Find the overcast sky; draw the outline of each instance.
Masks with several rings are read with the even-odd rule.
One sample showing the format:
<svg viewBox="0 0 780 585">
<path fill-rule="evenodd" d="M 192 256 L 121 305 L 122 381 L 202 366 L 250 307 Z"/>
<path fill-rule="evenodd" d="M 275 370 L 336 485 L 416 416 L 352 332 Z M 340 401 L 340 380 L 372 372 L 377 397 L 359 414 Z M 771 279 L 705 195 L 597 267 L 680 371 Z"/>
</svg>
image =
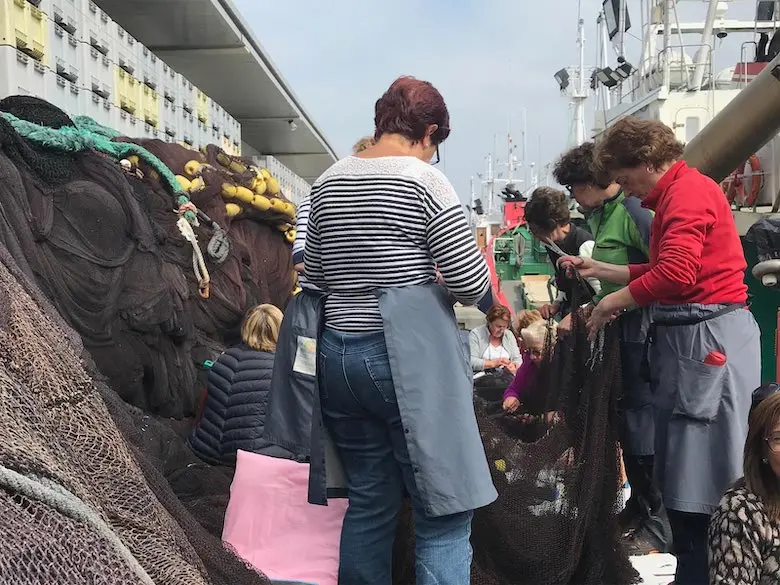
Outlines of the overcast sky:
<svg viewBox="0 0 780 585">
<path fill-rule="evenodd" d="M 561 96 L 553 75 L 559 68 L 577 65 L 577 0 L 380 0 L 280 1 L 234 0 L 259 40 L 339 156 L 346 155 L 357 138 L 373 132 L 373 109 L 375 101 L 395 78 L 406 73 L 432 82 L 442 93 L 450 110 L 452 131 L 444 152 L 443 168 L 466 203 L 469 199 L 469 177 L 483 171 L 486 157 L 497 135 L 498 157 L 505 158 L 506 133 L 511 132 L 516 143 L 521 143 L 523 108 L 527 113 L 527 160 L 543 167 L 567 147 L 570 125 L 568 99 Z M 582 13 L 586 23 L 586 67 L 597 64 L 596 20 L 602 0 L 582 0 Z M 680 3 L 680 16 L 703 21 L 705 4 L 698 0 Z M 736 2 L 737 8 L 729 13 L 730 17 L 752 15 L 753 0 Z M 636 25 L 631 33 L 639 34 L 639 1 L 627 1 Z M 638 52 L 638 43 L 629 36 L 628 60 Z M 592 112 L 586 115 L 586 127 L 592 126 Z M 739 60 L 738 47 L 732 60 Z"/>
</svg>

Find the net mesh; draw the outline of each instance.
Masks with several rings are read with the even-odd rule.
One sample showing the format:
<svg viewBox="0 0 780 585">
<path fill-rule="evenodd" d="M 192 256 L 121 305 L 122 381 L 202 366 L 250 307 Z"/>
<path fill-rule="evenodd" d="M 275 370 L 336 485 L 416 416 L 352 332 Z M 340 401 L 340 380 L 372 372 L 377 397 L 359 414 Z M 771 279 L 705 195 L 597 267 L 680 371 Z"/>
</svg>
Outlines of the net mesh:
<svg viewBox="0 0 780 585">
<path fill-rule="evenodd" d="M 89 359 L 81 349 L 79 338 L 63 323 L 45 299 L 15 265 L 5 249 L 0 249 L 0 478 L 0 530 L 5 544 L 0 551 L 0 582 L 18 585 L 29 583 L 146 583 L 191 585 L 200 583 L 249 584 L 268 583 L 267 579 L 247 568 L 187 512 L 155 465 L 139 449 L 145 429 L 134 426 L 134 410 L 88 371 Z"/>
<path fill-rule="evenodd" d="M 475 388 L 475 409 L 492 476 L 499 495 L 497 502 L 475 512 L 472 533 L 473 558 L 472 585 L 592 585 L 637 583 L 640 579 L 620 541 L 617 520 L 620 467 L 616 403 L 621 392 L 619 334 L 616 327 L 608 327 L 594 344 L 588 340 L 584 322 L 577 316 L 574 320 L 574 331 L 554 345 L 548 337 L 545 360 L 540 364 L 534 391 L 524 400 L 521 415 L 506 415 L 502 409 L 502 393 L 508 382 L 486 377 Z M 408 507 L 402 515 L 395 551 L 395 583 L 414 584 L 414 547 L 412 518 Z"/>
<path fill-rule="evenodd" d="M 192 202 L 219 226 L 204 221 L 195 229 L 211 280 L 209 299 L 202 298 L 193 265 L 193 247 L 179 233 L 173 198 L 155 170 L 141 162 L 130 172 L 124 171 L 118 161 L 92 150 L 73 152 L 45 148 L 19 135 L 0 115 L 0 240 L 24 272 L 32 278 L 81 338 L 101 372 L 123 399 L 153 414 L 178 418 L 194 415 L 200 393 L 198 366 L 235 341 L 241 318 L 249 307 L 265 302 L 284 308 L 293 289 L 294 280 L 289 243 L 279 228 L 287 225 L 291 217 L 274 208 L 261 212 L 244 203 L 242 215 L 228 218 L 222 193 L 224 184 L 247 185 L 256 178 L 246 166 L 213 146 L 203 153 L 155 140 L 134 140 L 160 159 L 173 173 L 184 175 L 187 163 L 194 160 L 202 166 L 203 189 L 191 194 Z M 64 112 L 36 98 L 16 96 L 0 101 L 0 111 L 53 128 L 73 125 Z M 221 232 L 230 245 L 214 258 L 205 252 Z M 281 195 L 268 198 L 287 203 Z"/>
</svg>

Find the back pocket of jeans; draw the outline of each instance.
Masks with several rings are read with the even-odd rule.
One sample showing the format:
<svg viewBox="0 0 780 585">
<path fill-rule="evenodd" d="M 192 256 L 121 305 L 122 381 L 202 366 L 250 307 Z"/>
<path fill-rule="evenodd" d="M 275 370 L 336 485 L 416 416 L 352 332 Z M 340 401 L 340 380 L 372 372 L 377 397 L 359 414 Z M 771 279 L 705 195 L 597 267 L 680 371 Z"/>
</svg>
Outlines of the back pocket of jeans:
<svg viewBox="0 0 780 585">
<path fill-rule="evenodd" d="M 686 417 L 701 422 L 713 422 L 717 417 L 720 407 L 723 390 L 724 378 L 727 366 L 710 365 L 697 360 L 678 356 L 676 383 L 678 394 L 674 414 Z"/>
<path fill-rule="evenodd" d="M 364 358 L 367 372 L 377 390 L 381 395 L 384 401 L 394 405 L 397 401 L 389 362 L 387 358 Z"/>
</svg>

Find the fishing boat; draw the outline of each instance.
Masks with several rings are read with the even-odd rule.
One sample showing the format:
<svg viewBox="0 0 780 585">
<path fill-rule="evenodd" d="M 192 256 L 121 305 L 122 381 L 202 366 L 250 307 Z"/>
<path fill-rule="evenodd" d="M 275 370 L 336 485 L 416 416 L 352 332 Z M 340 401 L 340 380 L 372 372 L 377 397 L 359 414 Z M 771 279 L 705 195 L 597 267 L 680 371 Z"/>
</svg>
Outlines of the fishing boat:
<svg viewBox="0 0 780 585">
<path fill-rule="evenodd" d="M 619 118 L 630 115 L 659 120 L 673 128 L 679 140 L 686 145 L 685 160 L 720 182 L 731 204 L 749 266 L 746 276 L 753 312 L 762 330 L 762 367 L 764 382 L 778 380 L 779 300 L 777 289 L 761 284 L 765 279 L 753 276 L 759 252 L 746 236 L 755 222 L 780 215 L 780 1 L 711 0 L 695 3 L 678 0 L 604 0 L 596 18 L 598 58 L 596 67 L 585 67 L 585 15 L 579 13 L 577 43 L 579 54 L 579 66 L 559 70 L 553 75 L 562 93 L 569 94 L 572 119 L 569 147 L 598 136 Z M 538 291 L 531 301 L 523 284 L 530 276 L 551 274 L 552 269 L 537 252 L 522 218 L 523 201 L 502 200 L 504 213 L 480 216 L 476 231 L 491 268 L 494 297 L 514 309 L 547 300 L 550 296 Z M 592 130 L 585 130 L 586 100 L 595 100 Z M 482 194 L 489 202 L 497 195 L 491 171 Z M 639 38 L 639 52 L 629 52 L 638 48 L 627 41 Z M 683 11 L 693 19 L 681 20 Z"/>
</svg>

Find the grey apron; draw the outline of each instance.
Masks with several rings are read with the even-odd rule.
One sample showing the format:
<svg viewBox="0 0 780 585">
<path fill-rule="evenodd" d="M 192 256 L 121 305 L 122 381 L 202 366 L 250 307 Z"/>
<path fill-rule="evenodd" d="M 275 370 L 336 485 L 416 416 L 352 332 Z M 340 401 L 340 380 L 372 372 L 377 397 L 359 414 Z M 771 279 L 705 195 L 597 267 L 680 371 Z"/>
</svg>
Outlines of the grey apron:
<svg viewBox="0 0 780 585">
<path fill-rule="evenodd" d="M 723 493 L 742 475 L 743 451 L 753 390 L 760 385 L 760 332 L 752 314 L 741 305 L 709 305 L 692 304 L 677 306 L 656 306 L 651 309 L 652 328 L 650 334 L 649 355 L 650 376 L 656 414 L 655 469 L 666 507 L 672 510 L 710 515 L 714 512 Z M 704 359 L 712 350 L 726 355 L 727 363 L 722 366 L 704 364 Z"/>
<path fill-rule="evenodd" d="M 377 290 L 389 360 L 399 408 L 404 428 L 408 429 L 407 446 L 415 474 L 416 483 L 428 515 L 432 517 L 449 515 L 486 506 L 497 498 L 476 421 L 472 395 L 472 376 L 467 351 L 462 342 L 448 293 L 440 286 L 431 284 Z M 346 485 L 339 459 L 322 420 L 319 393 L 315 376 L 311 422 L 309 500 L 313 504 L 327 505 L 327 499 Z M 305 333 L 310 336 L 315 329 L 310 327 Z"/>
<path fill-rule="evenodd" d="M 623 389 L 623 394 L 618 406 L 623 415 L 622 446 L 627 454 L 635 456 L 650 456 L 654 454 L 655 444 L 655 429 L 653 397 L 649 381 L 642 371 L 642 367 L 648 330 L 650 325 L 649 312 L 645 309 L 636 309 L 621 316 L 619 322 L 621 334 L 621 358 Z"/>
</svg>

